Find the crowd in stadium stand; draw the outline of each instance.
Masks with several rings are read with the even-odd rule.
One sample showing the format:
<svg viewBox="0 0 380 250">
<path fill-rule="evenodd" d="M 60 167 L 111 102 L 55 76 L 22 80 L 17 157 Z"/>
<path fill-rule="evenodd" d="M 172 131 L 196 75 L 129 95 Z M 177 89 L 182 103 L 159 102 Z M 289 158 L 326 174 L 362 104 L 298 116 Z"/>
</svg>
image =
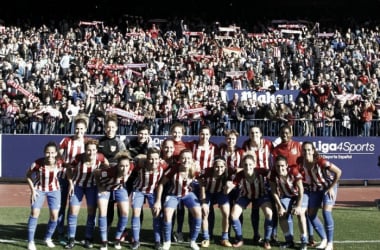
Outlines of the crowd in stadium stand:
<svg viewBox="0 0 380 250">
<path fill-rule="evenodd" d="M 0 49 L 1 133 L 48 134 L 72 134 L 74 127 L 73 118 L 80 113 L 89 115 L 90 121 L 88 134 L 104 134 L 104 116 L 109 112 L 119 115 L 119 134 L 135 134 L 137 125 L 142 122 L 150 126 L 150 134 L 167 135 L 171 124 L 175 121 L 181 121 L 187 129 L 186 134 L 197 134 L 200 126 L 206 124 L 212 127 L 214 135 L 222 135 L 226 129 L 235 129 L 242 135 L 247 135 L 249 127 L 254 124 L 262 124 L 264 135 L 277 135 L 280 127 L 286 124 L 292 126 L 295 136 L 374 136 L 380 135 L 380 109 L 379 84 L 380 72 L 379 55 L 380 31 L 376 24 L 357 25 L 350 28 L 328 27 L 303 20 L 274 20 L 255 26 L 252 30 L 229 23 L 182 20 L 178 18 L 146 20 L 141 17 L 130 16 L 124 22 L 110 25 L 107 21 L 49 22 L 38 27 L 25 23 L 21 26 L 0 26 Z M 266 103 L 254 98 L 243 98 L 237 93 L 242 90 L 273 93 L 283 90 L 292 90 L 298 93 L 294 100 L 275 99 Z M 226 93 L 235 91 L 232 98 L 226 98 Z"/>
</svg>

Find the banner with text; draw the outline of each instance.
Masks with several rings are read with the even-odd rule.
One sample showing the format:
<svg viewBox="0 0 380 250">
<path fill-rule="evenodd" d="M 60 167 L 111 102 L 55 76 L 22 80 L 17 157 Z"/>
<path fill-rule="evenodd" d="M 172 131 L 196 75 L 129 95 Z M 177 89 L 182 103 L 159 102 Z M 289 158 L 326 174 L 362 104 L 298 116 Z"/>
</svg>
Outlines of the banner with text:
<svg viewBox="0 0 380 250">
<path fill-rule="evenodd" d="M 379 165 L 380 155 L 380 140 L 376 137 L 294 137 L 293 139 L 299 141 L 312 141 L 315 145 L 317 149 L 322 155 L 342 169 L 342 180 L 380 180 L 380 169 Z M 0 135 L 0 142 L 1 151 L 0 158 L 1 165 L 0 170 L 0 177 L 10 179 L 25 179 L 25 174 L 27 169 L 36 158 L 43 157 L 43 149 L 46 143 L 50 141 L 54 141 L 58 144 L 64 136 L 62 135 Z M 161 143 L 168 136 L 151 136 L 155 146 L 159 147 Z M 210 140 L 219 145 L 225 141 L 225 138 L 220 136 L 212 136 Z M 197 140 L 198 136 L 184 136 L 185 141 Z M 243 136 L 238 138 L 238 145 L 241 146 L 244 140 L 248 140 L 248 137 Z M 126 136 L 121 136 L 122 141 L 126 139 Z M 274 140 L 275 138 L 268 137 L 268 139 Z M 100 137 L 93 136 L 95 139 Z"/>
<path fill-rule="evenodd" d="M 239 100 L 243 101 L 249 99 L 247 98 L 251 98 L 254 100 L 259 101 L 266 104 L 272 102 L 276 102 L 276 101 L 279 97 L 284 103 L 288 103 L 292 101 L 296 101 L 297 98 L 300 92 L 301 91 L 295 90 L 279 90 L 273 93 L 266 91 L 241 90 L 227 90 L 225 92 L 227 100 L 228 101 L 233 99 L 235 93 L 238 93 L 239 97 Z"/>
</svg>

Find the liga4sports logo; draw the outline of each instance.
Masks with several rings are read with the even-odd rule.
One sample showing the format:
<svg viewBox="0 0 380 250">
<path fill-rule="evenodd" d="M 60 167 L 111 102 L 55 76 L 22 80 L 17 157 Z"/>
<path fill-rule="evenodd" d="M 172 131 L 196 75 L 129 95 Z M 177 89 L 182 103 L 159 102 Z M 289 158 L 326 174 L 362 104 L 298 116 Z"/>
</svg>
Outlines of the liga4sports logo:
<svg viewBox="0 0 380 250">
<path fill-rule="evenodd" d="M 318 142 L 313 142 L 314 146 L 316 147 L 317 151 L 323 154 L 329 154 L 340 153 L 347 154 L 374 153 L 375 149 L 375 144 L 369 143 L 370 142 L 364 143 L 354 143 L 346 141 L 345 142 L 333 143 L 328 143 L 320 141 L 316 141 Z"/>
</svg>

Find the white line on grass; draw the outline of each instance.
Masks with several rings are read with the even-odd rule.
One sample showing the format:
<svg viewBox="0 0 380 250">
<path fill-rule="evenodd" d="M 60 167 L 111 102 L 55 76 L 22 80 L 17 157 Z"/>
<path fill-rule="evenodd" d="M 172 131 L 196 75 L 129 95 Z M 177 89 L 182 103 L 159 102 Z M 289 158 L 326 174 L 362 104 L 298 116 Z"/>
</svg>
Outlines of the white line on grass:
<svg viewBox="0 0 380 250">
<path fill-rule="evenodd" d="M 18 242 L 14 240 L 10 240 L 0 239 L 0 243 L 15 243 Z"/>
<path fill-rule="evenodd" d="M 380 243 L 380 240 L 362 240 L 358 241 L 352 240 L 345 240 L 343 241 L 334 241 L 334 243 L 340 244 L 344 244 L 361 243 Z M 0 243 L 16 243 L 20 241 L 12 240 L 0 239 Z M 153 245 L 149 242 L 140 242 L 141 244 L 146 245 Z M 172 245 L 181 245 L 181 243 L 177 243 L 177 244 L 173 242 L 174 244 Z"/>
<path fill-rule="evenodd" d="M 380 240 L 364 240 L 356 241 L 352 240 L 349 240 L 345 241 L 334 241 L 334 243 L 342 244 L 355 243 L 380 243 Z"/>
</svg>

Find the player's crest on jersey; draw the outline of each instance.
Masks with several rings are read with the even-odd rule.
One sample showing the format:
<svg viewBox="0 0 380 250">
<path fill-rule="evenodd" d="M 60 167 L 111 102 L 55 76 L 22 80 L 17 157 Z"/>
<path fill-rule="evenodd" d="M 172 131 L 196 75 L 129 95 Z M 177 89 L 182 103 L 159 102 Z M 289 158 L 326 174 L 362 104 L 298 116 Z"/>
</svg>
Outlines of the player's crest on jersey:
<svg viewBox="0 0 380 250">
<path fill-rule="evenodd" d="M 115 152 L 117 149 L 117 147 L 112 145 L 111 147 L 110 145 L 110 150 L 111 152 Z"/>
<path fill-rule="evenodd" d="M 296 153 L 297 155 L 298 151 L 296 148 L 292 148 L 294 149 L 291 149 L 291 154 L 295 155 Z"/>
<path fill-rule="evenodd" d="M 103 178 L 107 177 L 107 172 L 106 171 L 102 171 L 101 174 L 102 179 Z"/>
</svg>

